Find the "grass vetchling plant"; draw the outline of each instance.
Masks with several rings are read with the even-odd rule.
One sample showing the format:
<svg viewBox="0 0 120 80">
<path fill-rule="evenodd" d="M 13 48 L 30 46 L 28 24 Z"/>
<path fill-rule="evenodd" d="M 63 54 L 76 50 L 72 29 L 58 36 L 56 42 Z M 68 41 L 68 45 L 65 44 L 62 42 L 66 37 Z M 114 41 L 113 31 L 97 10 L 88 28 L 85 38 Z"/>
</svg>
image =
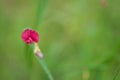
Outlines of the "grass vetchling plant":
<svg viewBox="0 0 120 80">
<path fill-rule="evenodd" d="M 54 80 L 48 68 L 47 67 L 45 62 L 43 58 L 43 55 L 39 48 L 38 44 L 39 40 L 39 36 L 38 32 L 34 31 L 36 30 L 30 29 L 25 29 L 22 33 L 21 37 L 24 42 L 28 45 L 32 46 L 32 48 L 36 57 L 40 63 L 42 67 L 45 71 L 48 76 L 49 80 Z"/>
</svg>

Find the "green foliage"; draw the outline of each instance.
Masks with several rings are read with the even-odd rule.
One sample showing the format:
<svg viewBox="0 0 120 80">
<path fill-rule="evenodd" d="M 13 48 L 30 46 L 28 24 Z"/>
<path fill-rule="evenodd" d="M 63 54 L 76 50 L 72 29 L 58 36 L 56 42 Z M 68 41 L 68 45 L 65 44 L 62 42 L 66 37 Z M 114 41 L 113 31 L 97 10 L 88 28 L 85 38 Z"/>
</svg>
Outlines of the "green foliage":
<svg viewBox="0 0 120 80">
<path fill-rule="evenodd" d="M 48 80 L 47 76 L 37 60 L 33 56 L 31 49 L 22 42 L 21 38 L 21 34 L 24 28 L 29 27 L 35 29 L 39 32 L 40 36 L 40 40 L 39 45 L 41 50 L 44 54 L 44 58 L 51 72 L 56 80 L 112 80 L 117 71 L 116 67 L 120 62 L 120 54 L 119 56 L 120 50 L 120 22 L 119 24 L 120 19 L 119 0 L 107 0 L 107 6 L 103 7 L 100 0 L 0 0 L 0 38 L 1 36 L 0 43 L 0 80 Z M 116 80 L 120 79 L 118 74 Z"/>
</svg>

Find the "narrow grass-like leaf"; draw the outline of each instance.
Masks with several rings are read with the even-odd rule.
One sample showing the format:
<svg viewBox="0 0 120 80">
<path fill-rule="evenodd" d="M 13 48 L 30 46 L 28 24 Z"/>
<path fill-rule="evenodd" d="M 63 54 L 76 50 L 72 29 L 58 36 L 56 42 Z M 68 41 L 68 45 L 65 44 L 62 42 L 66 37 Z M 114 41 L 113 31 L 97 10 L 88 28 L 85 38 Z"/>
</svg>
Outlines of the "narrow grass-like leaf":
<svg viewBox="0 0 120 80">
<path fill-rule="evenodd" d="M 35 24 L 34 28 L 35 27 L 36 28 L 40 25 L 42 18 L 44 10 L 46 6 L 48 0 L 39 0 L 38 11 L 37 12 L 37 16 Z"/>
<path fill-rule="evenodd" d="M 29 68 L 33 68 L 32 67 L 33 60 L 31 47 L 27 45 L 25 45 L 25 58 Z"/>
<path fill-rule="evenodd" d="M 47 75 L 49 79 L 50 80 L 54 80 L 51 73 L 48 68 L 43 58 L 39 58 L 41 57 L 37 55 L 35 55 L 39 62 L 42 67 Z M 30 45 L 34 52 L 35 47 L 35 46 L 36 45 L 32 44 Z M 35 54 L 37 54 L 36 52 Z"/>
<path fill-rule="evenodd" d="M 49 80 L 54 80 L 46 64 L 44 60 L 42 59 L 43 60 L 38 59 L 42 67 L 48 76 Z"/>
</svg>

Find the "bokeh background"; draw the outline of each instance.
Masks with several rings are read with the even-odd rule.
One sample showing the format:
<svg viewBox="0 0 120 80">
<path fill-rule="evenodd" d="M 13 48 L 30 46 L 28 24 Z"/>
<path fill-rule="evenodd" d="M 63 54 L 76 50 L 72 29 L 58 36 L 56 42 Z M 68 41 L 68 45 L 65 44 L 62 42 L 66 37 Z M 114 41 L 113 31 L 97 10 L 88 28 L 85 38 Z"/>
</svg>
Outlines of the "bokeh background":
<svg viewBox="0 0 120 80">
<path fill-rule="evenodd" d="M 24 43 L 21 39 L 21 34 L 24 29 L 28 27 L 34 29 L 38 31 L 40 35 L 40 40 L 39 45 L 41 50 L 44 54 L 44 58 L 55 80 L 113 80 L 114 77 L 119 70 L 120 58 L 120 0 L 0 0 L 0 80 L 49 80 L 47 76 L 39 63 L 36 59 L 31 48 Z M 119 72 L 115 80 L 120 80 Z"/>
</svg>

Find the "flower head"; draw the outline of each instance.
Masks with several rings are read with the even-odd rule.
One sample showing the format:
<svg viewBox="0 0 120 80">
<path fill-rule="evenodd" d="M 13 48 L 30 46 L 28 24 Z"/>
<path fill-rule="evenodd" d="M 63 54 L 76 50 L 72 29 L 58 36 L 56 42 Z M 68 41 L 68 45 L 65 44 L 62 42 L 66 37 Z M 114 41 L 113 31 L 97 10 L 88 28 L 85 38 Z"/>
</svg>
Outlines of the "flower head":
<svg viewBox="0 0 120 80">
<path fill-rule="evenodd" d="M 25 29 L 22 33 L 21 37 L 23 41 L 27 44 L 30 44 L 36 42 L 34 43 L 38 43 L 39 39 L 39 35 L 35 30 L 29 29 Z"/>
</svg>

